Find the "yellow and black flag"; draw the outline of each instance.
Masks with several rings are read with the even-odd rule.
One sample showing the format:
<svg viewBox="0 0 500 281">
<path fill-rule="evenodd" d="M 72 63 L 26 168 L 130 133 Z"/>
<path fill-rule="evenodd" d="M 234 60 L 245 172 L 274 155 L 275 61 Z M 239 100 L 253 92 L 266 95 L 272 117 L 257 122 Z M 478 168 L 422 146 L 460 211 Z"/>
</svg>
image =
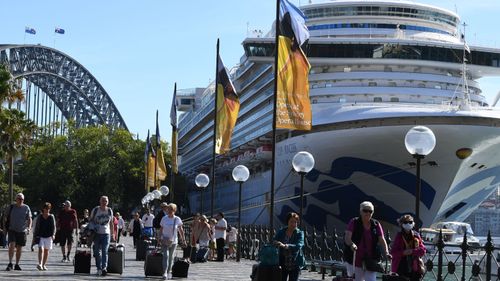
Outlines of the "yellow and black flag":
<svg viewBox="0 0 500 281">
<path fill-rule="evenodd" d="M 178 164 L 177 160 L 178 156 L 177 147 L 177 111 L 176 90 L 176 82 L 174 85 L 174 92 L 171 106 L 170 117 L 170 121 L 172 128 L 172 141 L 171 146 L 172 168 L 174 173 L 177 174 L 178 172 Z"/>
<path fill-rule="evenodd" d="M 238 96 L 228 74 L 220 56 L 217 55 L 218 65 L 216 81 L 217 81 L 216 90 L 217 101 L 216 102 L 217 106 L 216 119 L 216 130 L 215 153 L 218 154 L 222 154 L 229 151 L 232 133 L 238 116 L 240 105 Z"/>
<path fill-rule="evenodd" d="M 310 65 L 301 47 L 309 38 L 309 32 L 305 23 L 305 17 L 301 11 L 287 0 L 280 0 L 280 9 L 279 16 L 280 30 L 277 67 L 278 71 L 277 92 L 276 128 L 280 128 L 302 130 L 311 130 L 312 120 L 312 116 L 309 95 L 309 85 L 308 76 Z"/>
</svg>

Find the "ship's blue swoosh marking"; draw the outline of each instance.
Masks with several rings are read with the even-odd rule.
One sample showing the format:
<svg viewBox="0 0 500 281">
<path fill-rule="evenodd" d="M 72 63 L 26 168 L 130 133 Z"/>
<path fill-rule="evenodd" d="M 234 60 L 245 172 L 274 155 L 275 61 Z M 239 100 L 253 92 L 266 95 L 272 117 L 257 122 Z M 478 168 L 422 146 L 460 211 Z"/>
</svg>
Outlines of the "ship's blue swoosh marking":
<svg viewBox="0 0 500 281">
<path fill-rule="evenodd" d="M 333 161 L 329 173 L 323 173 L 315 169 L 306 175 L 307 179 L 313 182 L 315 182 L 321 174 L 332 177 L 333 179 L 346 180 L 350 178 L 354 172 L 362 172 L 384 180 L 400 188 L 413 195 L 415 195 L 415 188 L 416 176 L 413 174 L 402 169 L 377 162 L 369 160 L 351 157 L 342 157 Z M 434 188 L 423 179 L 421 182 L 421 200 L 427 208 L 431 208 L 436 192 Z M 332 183 L 329 184 L 330 188 Z M 320 189 L 322 184 L 320 183 Z"/>
<path fill-rule="evenodd" d="M 491 182 L 490 186 L 499 184 L 500 182 L 500 166 L 490 168 L 477 173 L 463 180 L 459 183 L 453 187 L 451 188 L 450 193 L 446 196 L 449 197 L 472 185 L 489 177 L 494 177 Z"/>
</svg>

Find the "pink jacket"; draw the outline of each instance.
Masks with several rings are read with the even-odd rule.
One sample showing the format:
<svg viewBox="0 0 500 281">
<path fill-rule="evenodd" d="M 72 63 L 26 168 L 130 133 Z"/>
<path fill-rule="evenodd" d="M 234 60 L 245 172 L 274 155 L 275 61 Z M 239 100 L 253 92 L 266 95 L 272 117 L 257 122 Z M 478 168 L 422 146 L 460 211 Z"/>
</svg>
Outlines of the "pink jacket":
<svg viewBox="0 0 500 281">
<path fill-rule="evenodd" d="M 405 242 L 404 244 L 402 233 L 398 232 L 393 242 L 390 252 L 392 256 L 391 271 L 393 272 L 397 272 L 399 265 L 401 261 L 404 256 L 403 253 L 405 249 Z M 419 240 L 418 247 L 414 248 L 413 251 L 412 256 L 417 257 L 422 257 L 426 253 L 426 249 L 421 238 L 417 232 L 413 231 L 414 237 Z"/>
</svg>

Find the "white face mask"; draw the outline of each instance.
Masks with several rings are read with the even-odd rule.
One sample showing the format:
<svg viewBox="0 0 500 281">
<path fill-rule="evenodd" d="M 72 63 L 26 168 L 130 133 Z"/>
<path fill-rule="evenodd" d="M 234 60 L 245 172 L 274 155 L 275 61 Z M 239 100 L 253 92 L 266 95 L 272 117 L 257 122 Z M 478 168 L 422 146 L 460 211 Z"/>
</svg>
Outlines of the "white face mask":
<svg viewBox="0 0 500 281">
<path fill-rule="evenodd" d="M 412 224 L 402 224 L 402 227 L 403 229 L 408 231 L 413 229 L 414 225 L 414 223 L 410 223 Z"/>
</svg>

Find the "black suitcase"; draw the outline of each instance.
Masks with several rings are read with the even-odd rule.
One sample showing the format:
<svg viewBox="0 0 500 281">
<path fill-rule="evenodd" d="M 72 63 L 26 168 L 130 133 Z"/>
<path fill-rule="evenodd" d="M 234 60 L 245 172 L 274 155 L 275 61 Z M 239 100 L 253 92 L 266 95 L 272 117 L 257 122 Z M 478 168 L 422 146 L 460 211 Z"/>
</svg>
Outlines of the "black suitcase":
<svg viewBox="0 0 500 281">
<path fill-rule="evenodd" d="M 382 277 L 382 281 L 409 281 L 409 279 L 405 277 L 401 276 L 400 276 L 396 273 L 392 273 L 388 274 L 383 274 Z"/>
<path fill-rule="evenodd" d="M 191 247 L 190 255 L 190 259 L 191 263 L 195 263 L 196 262 L 198 249 L 194 246 Z"/>
<path fill-rule="evenodd" d="M 163 257 L 162 253 L 158 250 L 151 250 L 153 251 L 148 251 L 145 258 L 144 267 L 145 276 L 163 276 Z"/>
<path fill-rule="evenodd" d="M 140 261 L 145 260 L 146 254 L 147 249 L 151 246 L 153 246 L 153 244 L 151 240 L 145 239 L 147 240 L 139 240 L 136 249 L 136 261 Z"/>
<path fill-rule="evenodd" d="M 123 274 L 123 272 L 125 264 L 125 258 L 124 245 L 120 244 L 116 246 L 110 246 L 108 252 L 108 261 L 107 272 L 110 273 L 114 273 Z"/>
<path fill-rule="evenodd" d="M 74 262 L 74 273 L 76 274 L 81 273 L 90 274 L 91 268 L 91 251 L 77 250 L 76 251 L 73 262 Z"/>
<path fill-rule="evenodd" d="M 187 246 L 183 248 L 183 258 L 186 259 L 190 259 L 191 255 L 191 252 L 193 247 L 191 246 Z"/>
<path fill-rule="evenodd" d="M 206 247 L 201 247 L 197 252 L 196 257 L 196 261 L 199 262 L 207 262 L 208 254 L 209 249 Z"/>
<path fill-rule="evenodd" d="M 176 258 L 172 267 L 172 277 L 179 277 L 186 278 L 188 277 L 189 263 L 189 262 L 184 259 L 178 259 Z"/>
<path fill-rule="evenodd" d="M 260 263 L 257 267 L 255 275 L 255 281 L 272 281 L 281 280 L 282 276 L 281 267 L 279 266 L 274 266 L 260 265 Z"/>
</svg>

